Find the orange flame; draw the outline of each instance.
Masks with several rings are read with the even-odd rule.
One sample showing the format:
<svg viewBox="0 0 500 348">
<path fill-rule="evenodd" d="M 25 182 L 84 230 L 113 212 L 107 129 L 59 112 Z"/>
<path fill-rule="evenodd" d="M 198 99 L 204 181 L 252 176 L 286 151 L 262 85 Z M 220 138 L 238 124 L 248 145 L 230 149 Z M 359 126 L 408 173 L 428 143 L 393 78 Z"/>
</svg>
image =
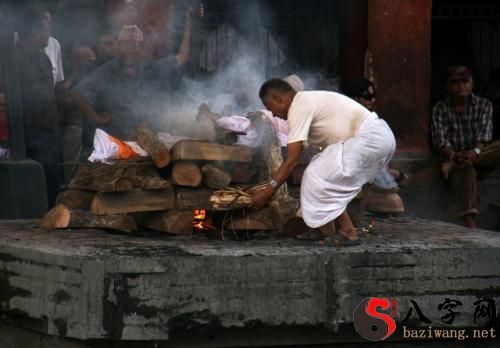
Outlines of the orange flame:
<svg viewBox="0 0 500 348">
<path fill-rule="evenodd" d="M 207 219 L 206 209 L 196 209 L 195 211 L 194 209 L 193 221 L 193 225 L 194 229 L 201 231 L 208 230 L 215 230 L 216 228 L 212 225 L 210 220 L 209 218 Z"/>
</svg>

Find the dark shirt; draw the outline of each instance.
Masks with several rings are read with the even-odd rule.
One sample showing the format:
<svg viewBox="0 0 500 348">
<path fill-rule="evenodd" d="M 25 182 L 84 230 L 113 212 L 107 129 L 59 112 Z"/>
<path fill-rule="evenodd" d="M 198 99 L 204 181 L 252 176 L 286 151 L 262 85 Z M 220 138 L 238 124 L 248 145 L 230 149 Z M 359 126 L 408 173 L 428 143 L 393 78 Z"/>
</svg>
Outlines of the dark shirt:
<svg viewBox="0 0 500 348">
<path fill-rule="evenodd" d="M 73 90 L 78 94 L 99 112 L 108 112 L 111 116 L 111 122 L 102 128 L 112 135 L 125 139 L 130 138 L 136 127 L 144 123 L 154 124 L 154 120 L 162 114 L 168 104 L 168 98 L 179 85 L 180 75 L 178 71 L 175 57 L 168 57 L 162 59 L 140 63 L 138 67 L 138 73 L 135 79 L 129 78 L 124 74 L 121 60 L 116 58 L 99 67 L 93 73 L 82 80 Z"/>
<path fill-rule="evenodd" d="M 29 142 L 31 136 L 35 136 L 41 132 L 53 134 L 58 134 L 60 126 L 56 103 L 52 71 L 52 66 L 48 57 L 42 50 L 25 49 L 21 44 L 16 47 L 16 56 L 18 64 L 22 103 L 24 125 L 27 142 Z"/>
<path fill-rule="evenodd" d="M 469 104 L 467 108 L 466 112 L 457 112 L 452 100 L 450 97 L 438 102 L 433 109 L 432 121 L 431 125 L 433 142 L 436 149 L 440 150 L 443 146 L 448 145 L 454 151 L 470 150 L 478 143 L 486 143 L 492 140 L 493 120 L 493 110 L 491 102 L 487 99 L 475 95 L 471 95 Z"/>
<path fill-rule="evenodd" d="M 51 62 L 42 50 L 27 49 L 20 43 L 16 48 L 16 57 L 18 65 L 21 92 L 26 151 L 26 156 L 41 163 L 44 168 L 49 207 L 53 206 L 59 187 L 60 169 L 58 165 L 60 157 L 60 121 L 57 110 Z"/>
</svg>

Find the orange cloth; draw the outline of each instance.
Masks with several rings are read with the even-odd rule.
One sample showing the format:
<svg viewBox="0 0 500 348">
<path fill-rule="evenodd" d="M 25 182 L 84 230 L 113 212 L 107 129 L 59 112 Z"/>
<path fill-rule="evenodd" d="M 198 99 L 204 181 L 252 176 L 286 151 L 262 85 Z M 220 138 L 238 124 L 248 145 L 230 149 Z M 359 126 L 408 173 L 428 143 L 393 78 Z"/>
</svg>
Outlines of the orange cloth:
<svg viewBox="0 0 500 348">
<path fill-rule="evenodd" d="M 139 154 L 132 149 L 129 145 L 122 141 L 116 138 L 109 135 L 108 136 L 110 141 L 118 145 L 118 159 L 126 159 L 139 156 Z"/>
</svg>

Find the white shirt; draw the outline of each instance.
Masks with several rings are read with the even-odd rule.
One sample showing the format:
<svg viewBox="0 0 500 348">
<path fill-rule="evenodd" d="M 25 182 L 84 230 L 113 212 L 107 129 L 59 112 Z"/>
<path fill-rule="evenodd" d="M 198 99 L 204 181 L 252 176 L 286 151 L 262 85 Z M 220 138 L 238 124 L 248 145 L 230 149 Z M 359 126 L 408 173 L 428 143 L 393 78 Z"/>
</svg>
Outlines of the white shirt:
<svg viewBox="0 0 500 348">
<path fill-rule="evenodd" d="M 306 91 L 297 93 L 294 98 L 288 112 L 288 143 L 292 143 L 300 141 L 307 141 L 311 144 L 315 144 L 323 147 L 343 141 L 354 136 L 362 123 L 371 112 L 355 101 L 341 94 L 335 92 L 321 91 Z"/>
<path fill-rule="evenodd" d="M 52 65 L 52 71 L 54 80 L 54 84 L 63 81 L 64 77 L 62 63 L 61 48 L 58 40 L 52 37 L 49 37 L 48 44 L 44 50 L 50 61 Z"/>
</svg>

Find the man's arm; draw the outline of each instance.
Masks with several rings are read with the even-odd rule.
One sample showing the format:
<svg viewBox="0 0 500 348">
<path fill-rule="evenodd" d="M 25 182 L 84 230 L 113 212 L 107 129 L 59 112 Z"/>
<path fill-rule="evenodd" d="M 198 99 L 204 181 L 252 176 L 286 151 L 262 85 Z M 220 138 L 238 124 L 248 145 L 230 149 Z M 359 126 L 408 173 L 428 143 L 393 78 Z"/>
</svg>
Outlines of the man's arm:
<svg viewBox="0 0 500 348">
<path fill-rule="evenodd" d="M 462 152 L 460 156 L 465 163 L 472 165 L 476 162 L 479 157 L 480 153 L 489 141 L 491 141 L 493 134 L 493 110 L 491 102 L 489 100 L 483 99 L 484 106 L 480 113 L 476 126 L 477 128 L 473 148 Z"/>
<path fill-rule="evenodd" d="M 435 148 L 442 154 L 445 159 L 451 160 L 454 155 L 454 150 L 449 142 L 447 128 L 448 128 L 447 121 L 447 111 L 444 103 L 441 102 L 436 105 L 433 110 L 431 126 L 432 138 Z"/>
<path fill-rule="evenodd" d="M 271 176 L 277 183 L 276 188 L 272 188 L 271 184 L 267 185 L 265 188 L 258 191 L 253 195 L 252 200 L 252 207 L 258 209 L 265 205 L 269 200 L 277 189 L 285 182 L 291 174 L 294 168 L 298 165 L 300 157 L 302 150 L 302 141 L 291 143 L 287 144 L 287 157 L 277 171 Z"/>
<path fill-rule="evenodd" d="M 74 91 L 70 93 L 75 103 L 80 110 L 88 117 L 94 122 L 99 125 L 103 125 L 109 123 L 110 119 L 109 114 L 105 113 L 101 114 L 101 115 L 96 112 L 93 107 L 80 96 L 77 92 Z"/>
<path fill-rule="evenodd" d="M 176 56 L 176 60 L 177 66 L 181 66 L 185 64 L 189 60 L 190 50 L 191 23 L 191 13 L 192 9 L 190 7 L 186 13 L 185 17 L 184 30 L 182 41 L 177 55 Z"/>
</svg>

